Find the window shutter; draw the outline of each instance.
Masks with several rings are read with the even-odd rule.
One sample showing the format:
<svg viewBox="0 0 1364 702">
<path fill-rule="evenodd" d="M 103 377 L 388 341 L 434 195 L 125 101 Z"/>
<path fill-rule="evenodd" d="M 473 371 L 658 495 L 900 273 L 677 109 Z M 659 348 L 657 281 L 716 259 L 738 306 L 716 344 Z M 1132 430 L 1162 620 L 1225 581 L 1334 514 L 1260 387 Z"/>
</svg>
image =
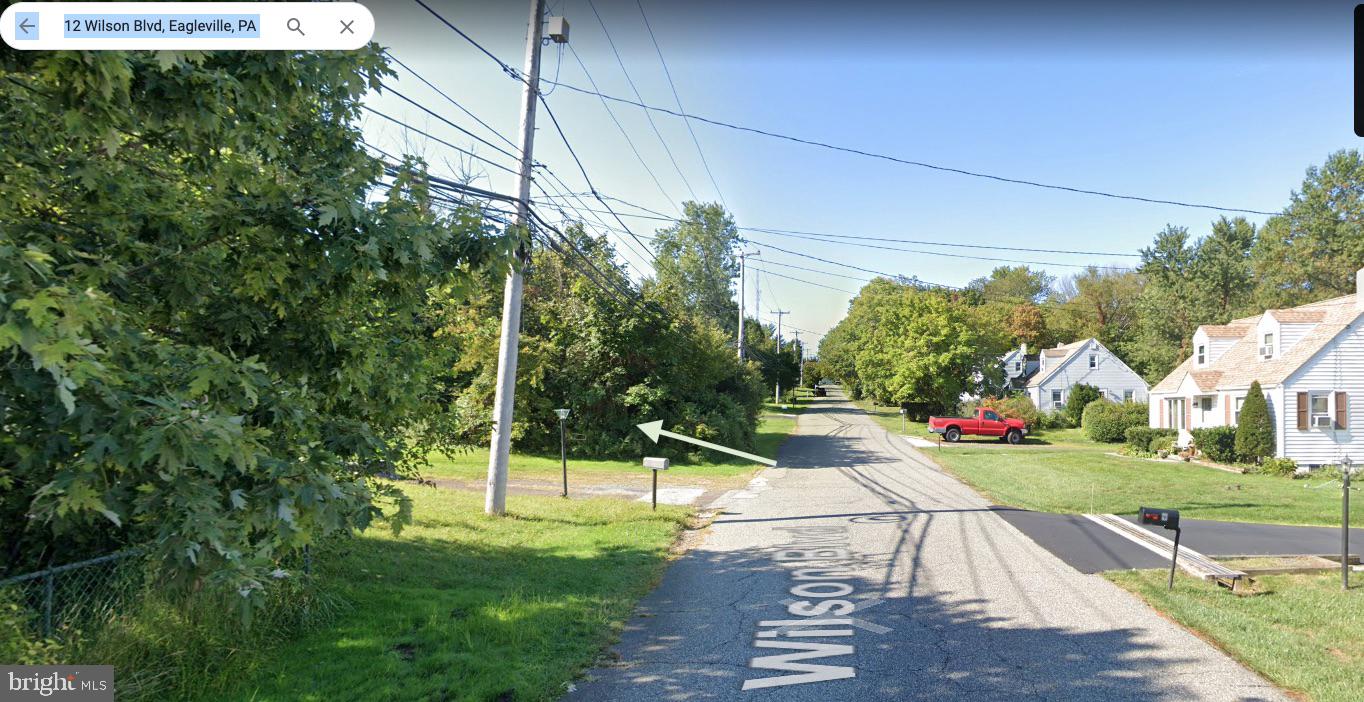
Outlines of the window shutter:
<svg viewBox="0 0 1364 702">
<path fill-rule="evenodd" d="M 1164 428 L 1166 427 L 1166 416 L 1165 418 L 1167 400 L 1162 400 L 1158 403 L 1159 409 L 1159 427 Z"/>
<path fill-rule="evenodd" d="M 1224 425 L 1231 426 L 1233 421 L 1232 412 L 1232 399 L 1230 395 L 1223 395 L 1221 398 L 1224 404 L 1224 413 L 1225 417 L 1224 421 Z"/>
<path fill-rule="evenodd" d="M 1297 396 L 1297 429 L 1302 430 L 1308 429 L 1309 419 L 1308 421 L 1309 403 L 1308 393 L 1304 392 L 1300 392 L 1296 394 Z"/>
<path fill-rule="evenodd" d="M 1344 392 L 1335 392 L 1335 421 L 1336 429 L 1344 429 L 1348 428 L 1348 395 Z"/>
<path fill-rule="evenodd" d="M 1184 418 L 1183 416 L 1184 424 L 1183 428 L 1187 431 L 1190 427 L 1190 417 L 1192 413 L 1192 398 L 1185 397 L 1184 401 L 1185 405 Z"/>
</svg>

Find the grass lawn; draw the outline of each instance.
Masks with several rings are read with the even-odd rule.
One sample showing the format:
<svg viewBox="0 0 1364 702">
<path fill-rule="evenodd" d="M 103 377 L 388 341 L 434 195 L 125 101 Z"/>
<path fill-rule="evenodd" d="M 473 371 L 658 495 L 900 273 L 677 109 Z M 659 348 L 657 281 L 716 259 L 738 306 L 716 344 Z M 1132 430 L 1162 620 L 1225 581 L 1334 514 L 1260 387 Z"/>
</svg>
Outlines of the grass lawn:
<svg viewBox="0 0 1364 702">
<path fill-rule="evenodd" d="M 409 486 L 404 489 L 415 501 L 415 524 L 398 536 L 377 529 L 316 558 L 320 584 L 349 604 L 335 623 L 271 650 L 222 700 L 552 700 L 563 694 L 565 683 L 590 664 L 660 575 L 669 548 L 690 511 L 662 505 L 655 514 L 646 505 L 616 500 L 571 500 L 511 495 L 506 518 L 487 518 L 482 512 L 482 494 Z"/>
<path fill-rule="evenodd" d="M 1205 636 L 1277 685 L 1306 694 L 1314 702 L 1351 702 L 1359 700 L 1364 686 L 1364 637 L 1359 632 L 1364 623 L 1364 588 L 1357 585 L 1348 592 L 1340 590 L 1339 574 L 1262 576 L 1255 581 L 1256 596 L 1238 597 L 1215 585 L 1184 577 L 1177 578 L 1174 592 L 1167 592 L 1165 571 L 1130 571 L 1105 573 L 1109 579 L 1132 592 L 1163 613 Z"/>
<path fill-rule="evenodd" d="M 1329 526 L 1339 525 L 1339 490 L 1307 488 L 1312 482 L 1274 476 L 1235 474 L 1201 466 L 1108 455 L 1118 447 L 1090 442 L 1078 436 L 1055 432 L 1039 437 L 1041 441 L 1055 435 L 1055 444 L 1008 446 L 989 441 L 976 444 L 966 443 L 924 452 L 949 471 L 1000 504 L 1040 511 L 1072 513 L 1134 513 L 1145 504 L 1182 510 L 1184 517 L 1234 521 Z"/>
<path fill-rule="evenodd" d="M 766 402 L 757 429 L 755 454 L 775 458 L 780 445 L 794 429 L 796 420 L 793 416 L 803 410 L 799 405 L 789 405 L 785 408 Z M 482 480 L 487 477 L 488 448 L 479 448 L 450 457 L 439 455 L 432 456 L 432 465 L 424 474 L 429 477 L 463 480 Z M 703 460 L 690 463 L 676 463 L 668 471 L 671 476 L 744 477 L 756 472 L 761 466 L 738 458 L 730 459 L 719 453 L 706 451 L 702 455 Z M 640 460 L 578 458 L 572 455 L 570 446 L 568 465 L 570 479 L 608 479 L 614 474 L 643 474 Z M 561 458 L 557 455 L 532 455 L 513 453 L 508 472 L 513 479 L 557 481 L 561 474 Z M 659 441 L 674 441 L 665 437 Z"/>
</svg>

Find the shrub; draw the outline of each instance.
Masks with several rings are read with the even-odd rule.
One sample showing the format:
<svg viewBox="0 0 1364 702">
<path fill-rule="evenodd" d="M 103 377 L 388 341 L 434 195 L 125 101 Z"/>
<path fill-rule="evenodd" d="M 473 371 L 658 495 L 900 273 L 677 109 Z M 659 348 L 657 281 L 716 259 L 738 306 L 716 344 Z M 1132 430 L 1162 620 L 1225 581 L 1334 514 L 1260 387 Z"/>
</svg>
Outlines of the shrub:
<svg viewBox="0 0 1364 702">
<path fill-rule="evenodd" d="M 1007 418 L 1019 419 L 1025 422 L 1031 430 L 1038 423 L 1041 413 L 1031 401 L 1025 395 L 1012 395 L 1001 398 L 986 398 L 980 402 L 980 406 L 993 410 Z"/>
<path fill-rule="evenodd" d="M 1190 432 L 1197 450 L 1212 460 L 1219 463 L 1234 463 L 1238 459 L 1235 446 L 1237 431 L 1237 426 L 1219 426 L 1194 429 Z"/>
<path fill-rule="evenodd" d="M 1250 463 L 1257 463 L 1275 453 L 1275 442 L 1273 421 L 1269 414 L 1267 403 L 1259 382 L 1253 382 L 1243 403 L 1234 443 L 1235 453 L 1240 460 Z"/>
<path fill-rule="evenodd" d="M 1147 405 L 1143 403 L 1117 403 L 1101 399 L 1090 403 L 1083 412 L 1081 424 L 1090 440 L 1107 443 L 1123 442 L 1127 428 L 1145 426 L 1148 422 L 1148 414 Z"/>
<path fill-rule="evenodd" d="M 1070 426 L 1079 426 L 1082 422 L 1083 413 L 1089 404 L 1102 398 L 1102 393 L 1098 388 L 1085 384 L 1076 383 L 1070 387 L 1064 411 L 1070 422 Z"/>
<path fill-rule="evenodd" d="M 1125 441 L 1130 450 L 1146 453 L 1155 453 L 1162 449 L 1168 450 L 1177 434 L 1176 430 L 1150 427 L 1142 425 L 1128 427 L 1124 432 Z"/>
<path fill-rule="evenodd" d="M 1264 474 L 1282 476 L 1290 476 L 1294 475 L 1297 469 L 1297 464 L 1293 459 L 1287 458 L 1268 457 L 1263 459 L 1256 471 Z M 1243 407 L 1243 417 L 1244 415 L 1244 405 Z"/>
<path fill-rule="evenodd" d="M 1059 429 L 1064 429 L 1073 427 L 1063 409 L 1049 412 L 1040 411 L 1038 415 L 1037 426 L 1038 430 Z"/>
</svg>

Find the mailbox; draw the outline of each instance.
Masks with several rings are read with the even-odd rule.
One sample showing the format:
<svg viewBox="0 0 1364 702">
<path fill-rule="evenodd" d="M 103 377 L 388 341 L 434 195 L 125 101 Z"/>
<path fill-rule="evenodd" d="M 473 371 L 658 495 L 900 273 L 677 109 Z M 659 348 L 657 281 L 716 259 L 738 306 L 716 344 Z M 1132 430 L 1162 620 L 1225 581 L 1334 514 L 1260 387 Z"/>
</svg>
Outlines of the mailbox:
<svg viewBox="0 0 1364 702">
<path fill-rule="evenodd" d="M 1180 526 L 1179 511 L 1170 509 L 1148 508 L 1140 508 L 1139 520 L 1142 525 L 1160 526 L 1168 530 L 1178 530 Z"/>
<path fill-rule="evenodd" d="M 669 459 L 665 458 L 645 457 L 643 460 L 644 467 L 653 470 L 665 470 L 669 469 L 670 465 Z"/>
</svg>

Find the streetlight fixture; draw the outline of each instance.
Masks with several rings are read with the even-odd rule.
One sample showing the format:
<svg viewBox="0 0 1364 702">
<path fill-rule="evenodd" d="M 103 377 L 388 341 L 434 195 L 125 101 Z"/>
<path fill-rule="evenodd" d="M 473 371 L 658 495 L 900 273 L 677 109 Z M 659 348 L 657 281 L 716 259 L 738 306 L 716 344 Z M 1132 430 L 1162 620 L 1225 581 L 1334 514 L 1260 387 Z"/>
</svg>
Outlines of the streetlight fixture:
<svg viewBox="0 0 1364 702">
<path fill-rule="evenodd" d="M 570 414 L 570 409 L 563 408 L 554 410 L 559 419 L 561 439 L 561 455 L 563 488 L 562 497 L 566 498 L 568 495 L 567 470 L 566 463 L 566 433 L 565 424 L 566 420 Z"/>
</svg>

